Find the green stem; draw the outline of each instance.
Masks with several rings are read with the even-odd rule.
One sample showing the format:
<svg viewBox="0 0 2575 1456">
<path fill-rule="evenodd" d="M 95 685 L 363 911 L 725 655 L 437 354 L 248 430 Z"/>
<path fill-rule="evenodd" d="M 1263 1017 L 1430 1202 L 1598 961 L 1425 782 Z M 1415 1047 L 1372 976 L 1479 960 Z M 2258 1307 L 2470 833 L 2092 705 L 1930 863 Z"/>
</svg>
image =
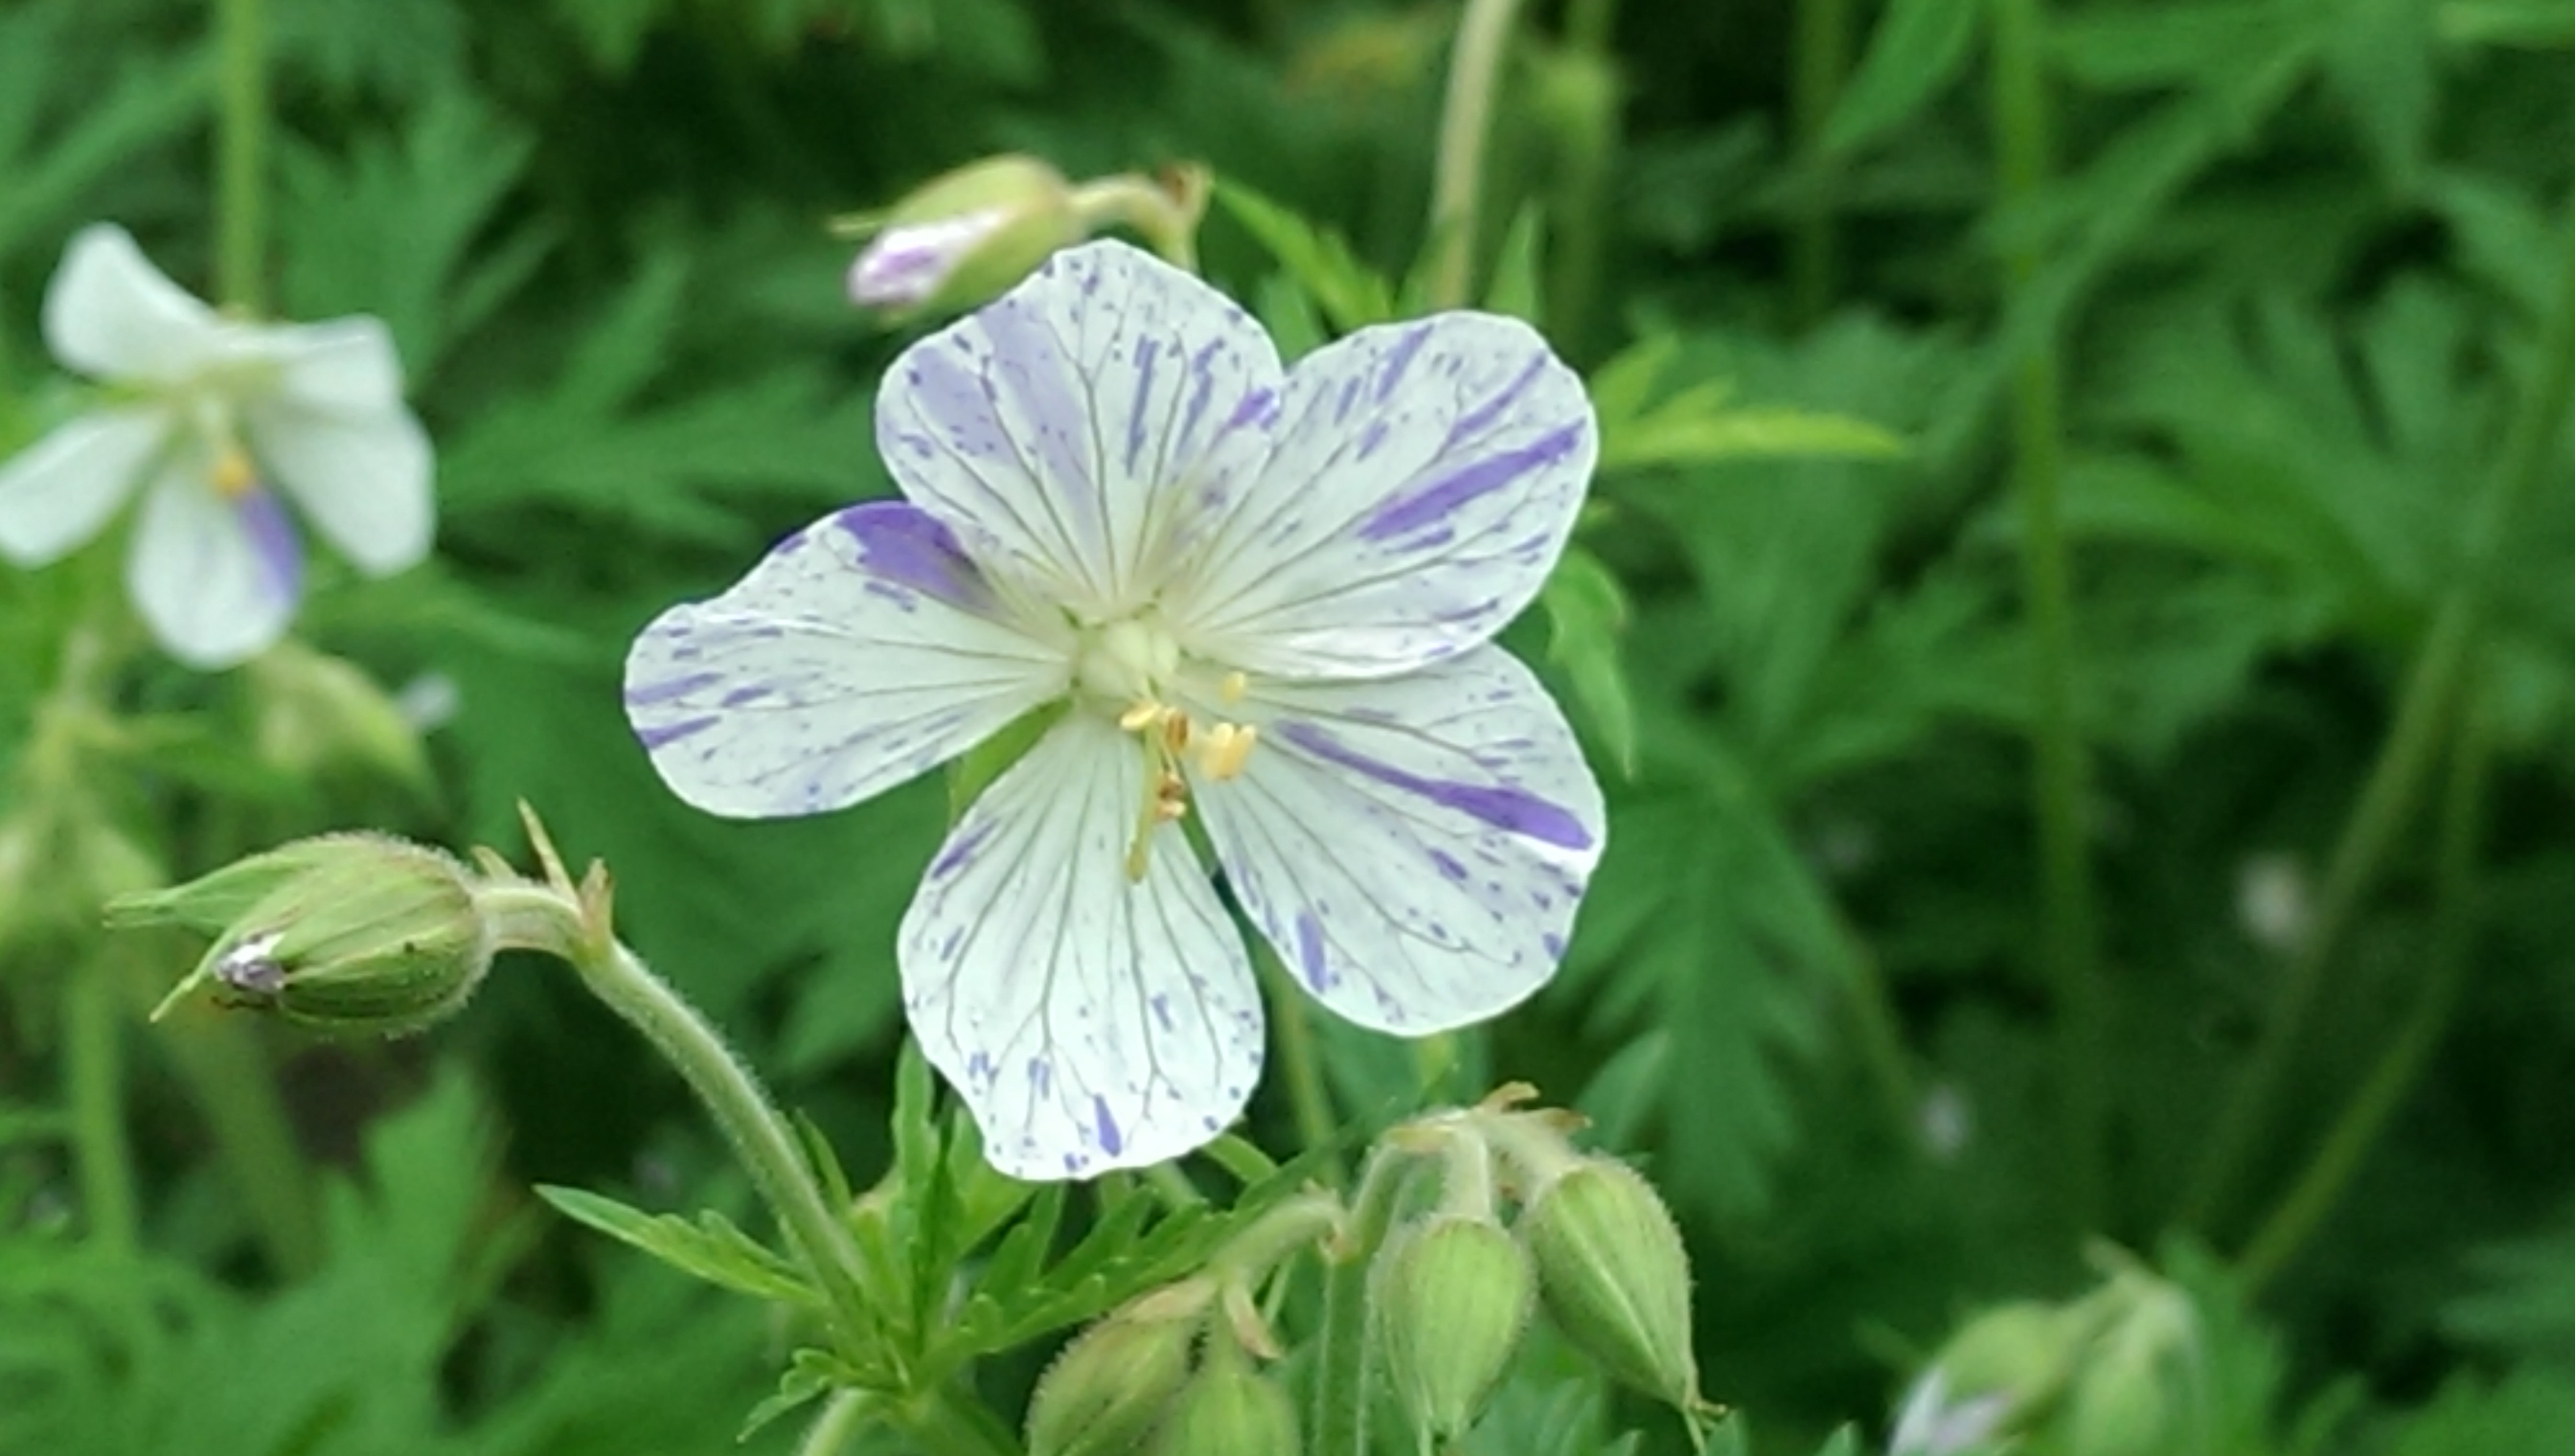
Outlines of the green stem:
<svg viewBox="0 0 2575 1456">
<path fill-rule="evenodd" d="M 270 117 L 266 0 L 215 0 L 221 67 L 217 153 L 219 234 L 216 271 L 219 299 L 227 307 L 255 316 L 265 309 L 266 146 Z"/>
<path fill-rule="evenodd" d="M 2547 471 L 2575 386 L 2575 201 L 2570 201 L 2563 230 L 2559 291 L 2543 335 L 2538 374 L 2515 417 L 2493 482 L 2473 507 L 2456 570 L 2406 676 L 2391 728 L 2328 863 L 2314 926 L 2290 963 L 2252 1062 L 2221 1117 L 2184 1204 L 2182 1221 L 2205 1231 L 2225 1216 L 2238 1185 L 2249 1172 L 2286 1090 L 2296 1046 L 2318 999 L 2332 958 L 2410 821 L 2452 717 L 2483 622 L 2491 563 Z"/>
<path fill-rule="evenodd" d="M 796 1456 L 839 1456 L 880 1411 L 879 1398 L 870 1392 L 844 1388 L 830 1396 L 797 1446 Z"/>
<path fill-rule="evenodd" d="M 1830 308 L 1837 290 L 1838 253 L 1834 214 L 1834 191 L 1839 169 L 1821 146 L 1825 128 L 1846 80 L 1850 57 L 1849 0 L 1797 0 L 1792 106 L 1803 180 L 1792 223 L 1790 265 L 1792 307 L 1799 326 L 1811 326 Z"/>
<path fill-rule="evenodd" d="M 1571 86 L 1555 118 L 1561 134 L 1546 239 L 1550 279 L 1545 298 L 1545 328 L 1558 351 L 1575 360 L 1588 358 L 1614 211 L 1612 185 L 1623 140 L 1623 87 L 1611 42 L 1615 0 L 1578 0 L 1568 9 L 1562 53 L 1557 64 L 1570 72 Z"/>
<path fill-rule="evenodd" d="M 1849 1007 L 1858 1034 L 1857 1045 L 1872 1086 L 1877 1090 L 1883 1111 L 1904 1147 L 1918 1150 L 1924 1145 L 1920 1131 L 1922 1098 L 1910 1068 L 1898 1018 L 1879 961 L 1855 928 L 1836 911 L 1834 927 L 1842 948 Z"/>
<path fill-rule="evenodd" d="M 878 1326 L 874 1311 L 880 1305 L 860 1286 L 860 1259 L 845 1224 L 826 1200 L 793 1130 L 752 1071 L 682 996 L 612 935 L 564 891 L 537 884 L 498 884 L 479 889 L 476 896 L 495 924 L 501 945 L 542 950 L 571 961 L 588 988 L 639 1032 L 678 1070 L 721 1129 L 822 1291 L 849 1348 L 858 1349 Z"/>
<path fill-rule="evenodd" d="M 1467 0 L 1452 53 L 1434 166 L 1428 244 L 1432 251 L 1427 300 L 1431 309 L 1461 308 L 1473 300 L 1473 267 L 1485 156 L 1491 133 L 1495 98 L 1518 0 Z"/>
<path fill-rule="evenodd" d="M 2015 363 L 2013 385 L 2014 489 L 2020 501 L 2023 576 L 2032 663 L 2034 761 L 2033 789 L 2040 867 L 2041 954 L 2055 1000 L 2056 1081 L 2063 1126 L 2064 1185 L 2078 1226 L 2097 1227 L 2104 1208 L 2106 1014 L 2100 976 L 2093 887 L 2083 828 L 2090 767 L 2075 723 L 2073 682 L 2075 666 L 2068 548 L 2061 520 L 2062 424 L 2056 340 L 2051 337 L 2032 343 Z M 2042 0 L 1996 0 L 1990 77 L 2002 200 L 2008 207 L 2024 204 L 2044 186 L 2052 169 L 2048 103 L 2041 57 Z M 2004 262 L 2014 296 L 2029 288 L 2042 262 L 2032 246 L 2014 246 Z"/>
<path fill-rule="evenodd" d="M 930 1456 L 1021 1456 L 1022 1448 L 1010 1430 L 986 1407 L 944 1387 L 895 1410 L 894 1422 Z"/>
<path fill-rule="evenodd" d="M 62 988 L 63 1042 L 66 1090 L 86 1225 L 92 1242 L 112 1254 L 131 1255 L 139 1246 L 139 1217 L 123 1106 L 124 1066 L 119 1000 L 106 957 L 94 957 L 74 970 Z"/>
<path fill-rule="evenodd" d="M 1369 1456 L 1369 1354 L 1367 1322 L 1367 1281 L 1370 1262 L 1390 1229 L 1409 1162 L 1407 1155 L 1380 1144 L 1370 1157 L 1341 1236 L 1329 1253 L 1315 1377 L 1311 1451 L 1320 1456 Z"/>
<path fill-rule="evenodd" d="M 236 1017 L 209 1012 L 189 1016 L 158 1043 L 191 1092 L 191 1103 L 203 1111 L 226 1177 L 251 1219 L 253 1230 L 273 1268 L 290 1277 L 302 1278 L 321 1267 L 326 1241 L 310 1167 L 302 1152 L 269 1063 L 252 1028 Z M 128 983 L 129 1006 L 145 1012 L 158 1000 L 158 988 L 138 979 Z"/>
<path fill-rule="evenodd" d="M 1268 984 L 1270 1009 L 1280 1060 L 1299 1141 L 1304 1150 L 1333 1147 L 1337 1139 L 1337 1121 L 1324 1075 L 1308 1002 L 1271 949 L 1265 943 L 1256 948 L 1256 959 Z M 1347 1172 L 1336 1151 L 1325 1157 L 1319 1174 L 1328 1185 L 1338 1187 L 1347 1183 Z"/>
<path fill-rule="evenodd" d="M 2376 1062 L 2355 1098 L 2346 1106 L 2302 1174 L 2249 1241 L 2237 1267 L 2248 1293 L 2259 1289 L 2290 1262 L 2340 1198 L 2393 1114 L 2403 1103 L 2446 1032 L 2473 963 L 2475 880 L 2494 745 L 2490 716 L 2468 712 L 2452 751 L 2437 837 L 2434 927 L 2428 978 L 2406 1023 Z"/>
</svg>

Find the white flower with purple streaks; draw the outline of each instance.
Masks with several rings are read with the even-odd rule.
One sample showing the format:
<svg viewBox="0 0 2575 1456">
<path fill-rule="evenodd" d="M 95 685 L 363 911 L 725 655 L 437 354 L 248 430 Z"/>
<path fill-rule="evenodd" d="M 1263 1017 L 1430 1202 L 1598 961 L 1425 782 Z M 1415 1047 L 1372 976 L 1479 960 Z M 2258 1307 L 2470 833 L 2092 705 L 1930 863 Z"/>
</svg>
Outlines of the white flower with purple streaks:
<svg viewBox="0 0 2575 1456">
<path fill-rule="evenodd" d="M 0 469 L 0 552 L 24 567 L 49 564 L 95 537 L 139 488 L 144 494 L 128 560 L 128 588 L 149 628 L 174 657 L 201 670 L 231 667 L 270 646 L 283 634 L 302 592 L 303 551 L 277 492 L 283 491 L 350 562 L 371 576 L 397 573 L 425 557 L 432 533 L 431 452 L 426 436 L 403 402 L 399 361 L 381 322 L 360 316 L 311 326 L 260 326 L 223 318 L 153 268 L 122 228 L 95 224 L 74 237 L 44 299 L 43 329 L 60 363 L 112 386 L 107 404 L 56 429 Z"/>
<path fill-rule="evenodd" d="M 654 763 L 683 798 L 717 813 L 756 817 L 835 809 L 910 778 L 1039 708 L 1062 705 L 1041 738 L 970 807 L 933 861 L 899 932 L 909 1019 L 931 1059 L 963 1093 L 1004 1171 L 1049 1179 L 1154 1163 L 1204 1144 L 1239 1113 L 1262 1067 L 1263 1023 L 1250 955 L 1179 822 L 1196 814 L 1242 908 L 1311 994 L 1360 1025 L 1418 1035 L 1495 1015 L 1550 976 L 1605 833 L 1600 795 L 1563 718 L 1529 673 L 1489 641 L 1533 597 L 1565 543 L 1596 454 L 1595 421 L 1577 378 L 1521 323 L 1468 312 L 1360 331 L 1287 371 L 1255 322 L 1200 281 L 1121 244 L 1069 249 L 1004 299 L 904 353 L 879 396 L 878 443 L 907 499 L 848 508 L 790 539 L 724 596 L 671 610 L 645 631 L 628 661 L 627 707 Z"/>
</svg>

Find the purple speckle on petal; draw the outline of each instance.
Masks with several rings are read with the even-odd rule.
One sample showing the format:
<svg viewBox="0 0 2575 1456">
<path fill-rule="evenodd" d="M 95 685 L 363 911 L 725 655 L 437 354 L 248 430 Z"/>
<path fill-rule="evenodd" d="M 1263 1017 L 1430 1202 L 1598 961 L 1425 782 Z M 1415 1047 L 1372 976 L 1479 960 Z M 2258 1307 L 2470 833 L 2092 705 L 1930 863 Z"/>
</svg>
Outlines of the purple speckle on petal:
<svg viewBox="0 0 2575 1456">
<path fill-rule="evenodd" d="M 626 706 L 635 709 L 658 707 L 690 696 L 725 680 L 725 675 L 714 672 L 701 672 L 657 683 L 630 686 L 624 695 Z"/>
<path fill-rule="evenodd" d="M 263 571 L 263 583 L 276 599 L 292 602 L 300 594 L 303 576 L 303 553 L 293 526 L 277 498 L 265 490 L 253 489 L 233 503 Z"/>
<path fill-rule="evenodd" d="M 1541 935 L 1541 944 L 1549 958 L 1560 959 L 1564 949 L 1563 936 L 1549 930 Z"/>
<path fill-rule="evenodd" d="M 1169 995 L 1164 993 L 1156 993 L 1149 999 L 1149 1005 L 1157 1023 L 1163 1031 L 1169 1032 L 1175 1029 Z"/>
<path fill-rule="evenodd" d="M 1110 1156 L 1117 1156 L 1123 1151 L 1124 1137 L 1105 1098 L 1095 1093 L 1093 1100 L 1094 1106 L 1095 1128 L 1099 1144 Z"/>
<path fill-rule="evenodd" d="M 990 587 L 947 526 L 906 501 L 872 501 L 848 508 L 832 517 L 829 523 L 856 546 L 859 566 L 886 582 L 976 612 L 990 609 L 994 601 Z"/>
<path fill-rule="evenodd" d="M 1592 836 L 1566 808 L 1515 785 L 1466 783 L 1424 777 L 1357 751 L 1309 724 L 1288 721 L 1278 728 L 1281 738 L 1323 759 L 1390 786 L 1402 789 L 1501 829 L 1567 849 L 1580 850 L 1592 846 Z"/>
<path fill-rule="evenodd" d="M 1375 400 L 1381 404 L 1397 387 L 1413 359 L 1433 331 L 1431 326 L 1426 324 L 1408 331 L 1388 353 L 1382 365 L 1375 392 Z"/>
<path fill-rule="evenodd" d="M 1447 436 L 1447 444 L 1453 446 L 1480 433 L 1503 415 L 1536 380 L 1550 362 L 1547 356 L 1540 354 L 1532 359 L 1510 383 L 1483 404 L 1456 421 Z"/>
<path fill-rule="evenodd" d="M 638 738 L 648 751 L 655 751 L 703 731 L 721 722 L 720 716 L 707 715 L 672 723 L 638 728 Z"/>
<path fill-rule="evenodd" d="M 946 878 L 970 860 L 994 831 L 995 820 L 988 820 L 951 838 L 930 866 L 929 877 L 934 880 Z"/>
<path fill-rule="evenodd" d="M 1462 863 L 1442 849 L 1433 847 L 1428 850 L 1428 856 L 1440 873 L 1450 880 L 1461 882 L 1468 878 L 1468 871 Z"/>
<path fill-rule="evenodd" d="M 1319 922 L 1310 910 L 1300 910 L 1295 921 L 1296 952 L 1300 970 L 1308 986 L 1318 993 L 1328 988 L 1331 978 Z"/>
<path fill-rule="evenodd" d="M 1373 542 L 1406 535 L 1439 522 L 1471 502 L 1512 485 L 1529 473 L 1557 463 L 1573 452 L 1583 437 L 1585 426 L 1578 422 L 1563 426 L 1523 447 L 1484 458 L 1437 482 L 1388 501 L 1360 529 L 1361 538 Z"/>
<path fill-rule="evenodd" d="M 1053 1070 L 1051 1062 L 1041 1058 L 1031 1058 L 1027 1064 L 1027 1071 L 1032 1089 L 1039 1096 L 1047 1096 L 1051 1092 Z"/>
</svg>

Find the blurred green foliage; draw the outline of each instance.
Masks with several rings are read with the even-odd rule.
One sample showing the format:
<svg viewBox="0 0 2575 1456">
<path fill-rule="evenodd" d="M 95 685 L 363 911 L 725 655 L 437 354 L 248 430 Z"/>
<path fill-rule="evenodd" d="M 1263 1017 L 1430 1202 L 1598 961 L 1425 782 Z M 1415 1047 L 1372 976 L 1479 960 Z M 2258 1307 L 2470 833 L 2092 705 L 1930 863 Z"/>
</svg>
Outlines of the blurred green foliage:
<svg viewBox="0 0 2575 1456">
<path fill-rule="evenodd" d="M 1571 703 L 1612 796 L 1612 842 L 1563 975 L 1529 1007 L 1457 1047 L 1456 1095 L 1482 1074 L 1535 1079 L 1653 1172 L 1693 1242 L 1705 1388 L 1751 1414 L 1752 1450 L 1802 1452 L 1887 1409 L 1904 1375 L 1977 1303 L 2077 1289 L 2085 1234 L 2157 1247 L 2199 1305 L 2215 1454 L 2362 1450 L 2433 1456 L 2575 1449 L 2575 461 L 2558 438 L 2523 509 L 2486 543 L 2471 523 L 2545 377 L 2575 151 L 2575 5 L 2565 0 L 2058 0 L 2041 34 L 2059 172 L 2025 198 L 1996 193 L 1983 80 L 1999 6 L 1966 0 L 1756 0 L 1710 7 L 1576 0 L 1527 8 L 1495 137 L 1478 297 L 1537 320 L 1593 380 L 1606 451 L 1578 547 L 1514 641 Z M 427 793 L 335 784 L 248 753 L 263 701 L 245 681 L 153 672 L 118 686 L 135 731 L 95 793 L 162 874 L 193 873 L 283 833 L 353 823 L 514 846 L 520 798 L 618 871 L 620 924 L 864 1170 L 886 1163 L 899 1031 L 892 929 L 945 820 L 934 782 L 816 821 L 717 823 L 660 789 L 615 692 L 625 644 L 652 613 L 731 581 L 767 543 L 833 506 L 891 490 L 872 449 L 872 381 L 900 343 L 849 311 L 825 220 L 993 151 L 1029 151 L 1078 176 L 1191 159 L 1226 178 L 1202 242 L 1208 273 L 1259 310 L 1289 353 L 1423 303 L 1414 269 L 1452 5 L 1372 0 L 273 0 L 272 298 L 284 316 L 382 315 L 439 447 L 440 557 L 399 581 L 326 583 L 299 631 L 380 677 L 452 696 Z M 256 1028 L 324 1187 L 325 1258 L 288 1278 L 164 1029 L 127 1030 L 146 1254 L 76 1239 L 56 1079 L 61 927 L 0 951 L 0 1451 L 551 1452 L 716 1451 L 775 1384 L 778 1336 L 738 1306 L 551 1219 L 518 1188 L 602 1184 L 647 1207 L 745 1204 L 665 1070 L 552 970 L 515 963 L 435 1042 L 335 1046 Z M 35 327 L 44 280 L 74 227 L 113 218 L 192 287 L 213 278 L 208 7 L 157 0 L 9 0 L 0 7 L 0 452 L 70 411 Z M 2016 573 L 2008 370 L 2035 348 L 2062 361 L 2065 515 L 2074 540 L 2074 718 L 2094 770 L 2082 817 L 2103 906 L 2108 1195 L 2095 1220 L 2068 1205 L 2026 783 L 2032 648 Z M 2183 1196 L 2320 904 L 2320 882 L 2435 621 L 2465 591 L 2482 607 L 2457 712 L 2493 735 L 2490 819 L 2454 884 L 2439 871 L 2431 811 L 2408 814 L 2348 924 L 2238 1198 L 2194 1215 Z M 2431 1061 L 2258 1305 L 2203 1245 L 2235 1254 L 2410 1026 L 2430 1017 Z M 0 573 L 0 772 L 19 765 L 70 622 L 104 567 Z M 1516 1377 L 1477 1451 L 1573 1453 L 1671 1446 L 1556 1359 Z M 1410 1052 L 1338 1025 L 1316 1026 L 1340 1105 L 1367 1111 L 1418 1086 Z M 725 1235 L 632 1226 L 577 1200 L 565 1210 L 637 1240 Z M 2472 974 L 2431 1013 L 2433 963 L 2449 953 Z M 1003 1397 L 1035 1376 L 1026 1355 L 986 1372 Z M 1289 1125 L 1273 1089 L 1255 1129 Z"/>
</svg>

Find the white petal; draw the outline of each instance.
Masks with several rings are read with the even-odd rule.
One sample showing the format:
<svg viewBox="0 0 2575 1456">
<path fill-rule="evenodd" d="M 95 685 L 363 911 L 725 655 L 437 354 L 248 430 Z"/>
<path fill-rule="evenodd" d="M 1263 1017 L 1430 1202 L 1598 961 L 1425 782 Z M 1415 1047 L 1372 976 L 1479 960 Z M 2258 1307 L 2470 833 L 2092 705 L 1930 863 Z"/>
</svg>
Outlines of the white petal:
<svg viewBox="0 0 2575 1456">
<path fill-rule="evenodd" d="M 1259 998 L 1243 941 L 1178 829 L 1159 829 L 1143 880 L 1131 882 L 1124 867 L 1146 785 L 1138 741 L 1097 717 L 1078 714 L 1061 723 L 972 806 L 931 866 L 899 932 L 899 957 L 910 1022 L 927 1055 L 963 1096 L 984 1133 L 987 1157 L 1006 1174 L 1056 1180 L 1160 1162 L 1205 1144 L 1237 1116 L 1260 1072 L 1264 1048 Z"/>
<path fill-rule="evenodd" d="M 202 302 L 182 290 L 145 259 L 129 234 L 114 225 L 96 224 L 75 234 L 49 287 L 43 309 L 43 330 L 51 352 L 67 367 L 106 380 L 166 381 L 183 378 L 220 353 L 232 328 Z"/>
<path fill-rule="evenodd" d="M 1288 382 L 1274 453 L 1255 486 L 1240 495 L 1169 608 L 1214 657 L 1251 671 L 1296 676 L 1374 677 L 1411 670 L 1487 641 L 1535 596 L 1572 528 L 1596 455 L 1596 424 L 1580 381 L 1527 325 L 1498 316 L 1452 312 L 1416 322 L 1361 330 L 1299 362 Z"/>
<path fill-rule="evenodd" d="M 387 327 L 373 316 L 354 316 L 318 324 L 246 329 L 245 348 L 278 365 L 277 392 L 286 399 L 308 409 L 370 414 L 400 407 L 403 397 L 403 375 L 399 357 Z"/>
<path fill-rule="evenodd" d="M 169 433 L 166 415 L 151 407 L 99 411 L 67 422 L 0 467 L 0 552 L 22 566 L 43 566 L 92 539 L 132 493 Z"/>
<path fill-rule="evenodd" d="M 1208 830 L 1240 901 L 1301 983 L 1342 1016 L 1375 1029 L 1419 1035 L 1487 1018 L 1520 1001 L 1552 975 L 1605 833 L 1602 798 L 1561 714 L 1527 670 L 1498 648 L 1486 647 L 1424 672 L 1376 682 L 1275 688 L 1252 705 L 1268 721 L 1240 778 L 1196 785 Z"/>
<path fill-rule="evenodd" d="M 291 523 L 275 497 L 259 492 L 235 502 L 220 495 L 210 486 L 202 454 L 187 450 L 159 474 L 144 501 L 128 563 L 128 588 L 148 626 L 173 658 L 207 672 L 234 666 L 274 644 L 285 632 L 301 593 L 302 555 Z"/>
<path fill-rule="evenodd" d="M 371 576 L 387 576 L 414 566 L 428 554 L 434 527 L 431 447 L 424 430 L 400 400 L 366 409 L 322 409 L 280 396 L 247 406 L 242 415 L 253 455 L 341 554 Z"/>
<path fill-rule="evenodd" d="M 628 715 L 660 773 L 681 797 L 710 812 L 739 817 L 778 817 L 841 808 L 913 777 L 1065 691 L 1069 648 L 1052 649 L 1006 620 L 987 583 L 938 523 L 904 502 L 873 502 L 845 510 L 784 541 L 743 581 L 715 600 L 670 609 L 647 628 L 630 652 L 625 677 Z"/>
<path fill-rule="evenodd" d="M 1159 560 L 1173 534 L 1232 499 L 1262 459 L 1278 405 L 1281 367 L 1270 339 L 1241 309 L 1199 280 L 1125 244 L 1104 241 L 1064 251 L 1003 299 L 907 350 L 888 373 L 878 404 L 879 447 L 906 495 L 950 525 L 981 562 L 1018 576 L 1055 600 L 1120 614 L 1138 607 L 1160 582 Z"/>
</svg>

